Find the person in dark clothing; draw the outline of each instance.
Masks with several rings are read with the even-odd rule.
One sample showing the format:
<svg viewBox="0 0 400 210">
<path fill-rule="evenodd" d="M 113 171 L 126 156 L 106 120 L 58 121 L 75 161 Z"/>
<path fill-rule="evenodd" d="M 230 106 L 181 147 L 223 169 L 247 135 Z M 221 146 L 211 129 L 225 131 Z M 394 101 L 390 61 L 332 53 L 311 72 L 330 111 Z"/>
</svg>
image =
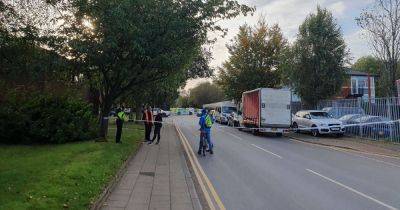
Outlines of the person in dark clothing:
<svg viewBox="0 0 400 210">
<path fill-rule="evenodd" d="M 154 132 L 153 137 L 151 142 L 148 143 L 151 144 L 156 138 L 157 136 L 157 140 L 156 144 L 159 144 L 160 138 L 160 133 L 162 126 L 162 116 L 160 112 L 161 111 L 158 111 L 156 116 L 154 120 L 155 121 L 154 123 L 155 129 L 154 127 Z"/>
<path fill-rule="evenodd" d="M 125 113 L 121 108 L 118 108 L 117 111 L 117 115 L 116 124 L 117 128 L 116 133 L 116 143 L 122 143 L 121 141 L 122 129 L 125 118 L 126 118 Z"/>
<path fill-rule="evenodd" d="M 145 111 L 144 110 L 143 118 L 145 126 L 145 138 L 146 142 L 150 142 L 151 141 L 150 138 L 153 122 L 153 116 L 150 105 L 149 105 Z"/>
</svg>

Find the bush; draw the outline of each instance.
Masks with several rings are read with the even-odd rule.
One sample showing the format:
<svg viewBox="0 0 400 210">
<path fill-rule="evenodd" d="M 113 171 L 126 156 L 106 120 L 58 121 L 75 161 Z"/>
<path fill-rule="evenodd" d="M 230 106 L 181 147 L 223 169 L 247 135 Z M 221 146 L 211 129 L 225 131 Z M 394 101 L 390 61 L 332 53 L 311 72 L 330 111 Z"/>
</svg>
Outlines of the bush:
<svg viewBox="0 0 400 210">
<path fill-rule="evenodd" d="M 14 93 L 7 96 L 6 100 L 0 105 L 0 143 L 15 144 L 48 143 L 53 143 L 57 144 L 67 142 L 87 140 L 95 138 L 97 134 L 97 122 L 96 117 L 92 114 L 90 106 L 82 100 L 72 96 L 59 96 L 41 93 L 17 94 Z"/>
</svg>

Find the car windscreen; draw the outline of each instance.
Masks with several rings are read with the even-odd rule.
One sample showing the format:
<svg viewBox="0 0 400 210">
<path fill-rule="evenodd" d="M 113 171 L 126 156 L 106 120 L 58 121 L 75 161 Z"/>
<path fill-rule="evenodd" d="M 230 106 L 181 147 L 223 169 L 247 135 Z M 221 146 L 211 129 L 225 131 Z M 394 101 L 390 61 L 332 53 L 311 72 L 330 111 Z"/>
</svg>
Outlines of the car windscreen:
<svg viewBox="0 0 400 210">
<path fill-rule="evenodd" d="M 236 112 L 237 111 L 236 107 L 229 107 L 223 106 L 222 108 L 222 112 L 225 113 L 229 113 Z"/>
<path fill-rule="evenodd" d="M 322 119 L 331 118 L 331 116 L 326 112 L 310 112 L 311 117 L 314 119 Z"/>
</svg>

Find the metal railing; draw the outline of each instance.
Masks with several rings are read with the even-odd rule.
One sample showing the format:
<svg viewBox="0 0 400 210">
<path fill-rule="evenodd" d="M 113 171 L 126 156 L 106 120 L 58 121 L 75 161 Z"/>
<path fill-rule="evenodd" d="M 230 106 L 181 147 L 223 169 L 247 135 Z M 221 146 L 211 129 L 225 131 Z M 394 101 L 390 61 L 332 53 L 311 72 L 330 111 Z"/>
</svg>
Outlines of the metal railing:
<svg viewBox="0 0 400 210">
<path fill-rule="evenodd" d="M 293 115 L 299 110 L 313 109 L 324 110 L 326 111 L 335 118 L 340 120 L 346 125 L 346 135 L 355 136 L 362 138 L 374 140 L 382 140 L 396 142 L 400 142 L 400 98 L 393 97 L 391 98 L 383 98 L 365 99 L 361 98 L 353 99 L 342 99 L 321 101 L 316 107 L 308 107 L 303 105 L 299 102 L 293 102 L 291 107 Z"/>
<path fill-rule="evenodd" d="M 400 142 L 400 125 L 399 121 L 400 117 L 400 98 L 393 97 L 391 98 L 385 98 L 365 99 L 361 98 L 353 99 L 345 99 L 321 101 L 316 108 L 323 109 L 329 113 L 335 118 L 340 119 L 346 126 L 346 134 L 363 138 L 374 140 L 383 140 L 396 142 Z"/>
</svg>

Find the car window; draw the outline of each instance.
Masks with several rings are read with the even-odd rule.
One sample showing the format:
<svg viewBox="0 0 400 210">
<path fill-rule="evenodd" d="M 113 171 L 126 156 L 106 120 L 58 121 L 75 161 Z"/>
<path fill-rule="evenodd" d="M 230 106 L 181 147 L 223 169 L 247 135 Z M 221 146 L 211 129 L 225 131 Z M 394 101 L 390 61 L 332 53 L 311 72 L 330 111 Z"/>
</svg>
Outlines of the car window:
<svg viewBox="0 0 400 210">
<path fill-rule="evenodd" d="M 310 112 L 311 118 L 314 119 L 322 119 L 331 118 L 331 116 L 326 112 Z"/>
<path fill-rule="evenodd" d="M 370 122 L 380 122 L 385 121 L 380 117 L 372 117 L 367 120 L 365 121 L 369 123 Z"/>
<path fill-rule="evenodd" d="M 237 112 L 236 107 L 228 107 L 224 106 L 223 108 L 222 106 L 222 112 L 225 113 L 229 113 L 236 112 L 236 110 Z"/>
</svg>

